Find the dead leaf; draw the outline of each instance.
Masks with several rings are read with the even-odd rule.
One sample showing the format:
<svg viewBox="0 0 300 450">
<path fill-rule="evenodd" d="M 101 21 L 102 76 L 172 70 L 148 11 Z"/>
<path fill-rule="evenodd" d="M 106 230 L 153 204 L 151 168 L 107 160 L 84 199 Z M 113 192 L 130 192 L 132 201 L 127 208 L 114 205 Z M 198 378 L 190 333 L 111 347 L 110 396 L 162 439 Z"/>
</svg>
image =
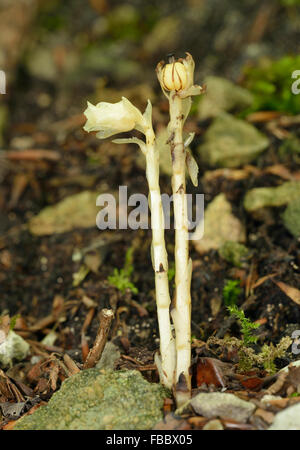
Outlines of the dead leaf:
<svg viewBox="0 0 300 450">
<path fill-rule="evenodd" d="M 299 305 L 300 305 L 300 292 L 298 289 L 284 283 L 280 281 L 272 280 L 284 293 L 296 303 Z"/>
<path fill-rule="evenodd" d="M 254 428 L 252 425 L 243 423 L 237 422 L 231 419 L 223 419 L 222 422 L 223 426 L 227 429 L 232 430 L 253 430 Z"/>
<path fill-rule="evenodd" d="M 223 377 L 222 370 L 222 365 L 223 363 L 218 360 L 213 358 L 204 357 L 198 359 L 197 366 L 196 378 L 197 382 L 197 387 L 201 386 L 204 383 L 209 386 L 209 385 L 213 385 L 221 387 L 225 387 L 225 381 Z"/>
<path fill-rule="evenodd" d="M 259 112 L 252 113 L 247 116 L 246 120 L 253 123 L 253 122 L 260 123 L 264 122 L 268 122 L 271 120 L 278 118 L 281 114 L 280 112 L 276 111 L 257 111 Z"/>
<path fill-rule="evenodd" d="M 210 420 L 206 418 L 201 416 L 194 416 L 196 417 L 191 417 L 187 419 L 188 423 L 191 425 L 193 429 L 202 429 L 205 424 Z"/>
<path fill-rule="evenodd" d="M 258 279 L 252 287 L 252 289 L 254 289 L 262 284 L 269 279 L 272 278 L 278 274 L 276 273 L 272 273 L 274 274 L 270 274 Z"/>
<path fill-rule="evenodd" d="M 244 379 L 240 380 L 241 384 L 247 389 L 251 391 L 253 391 L 258 390 L 261 386 L 264 380 L 256 376 L 253 377 L 245 377 Z"/>
<path fill-rule="evenodd" d="M 290 172 L 288 168 L 283 165 L 279 164 L 269 167 L 268 166 L 265 170 L 265 173 L 270 173 L 274 175 L 276 175 L 282 178 L 282 179 L 291 180 L 298 180 L 300 179 L 300 175 L 299 172 L 294 173 Z"/>
<path fill-rule="evenodd" d="M 24 397 L 23 396 L 17 387 L 5 373 L 0 369 L 0 398 L 5 401 L 10 401 L 12 400 L 16 402 L 20 402 L 25 401 Z"/>
<path fill-rule="evenodd" d="M 5 425 L 1 428 L 4 430 L 13 430 L 13 429 L 15 425 L 18 421 L 19 420 L 14 420 L 10 421 Z"/>
</svg>

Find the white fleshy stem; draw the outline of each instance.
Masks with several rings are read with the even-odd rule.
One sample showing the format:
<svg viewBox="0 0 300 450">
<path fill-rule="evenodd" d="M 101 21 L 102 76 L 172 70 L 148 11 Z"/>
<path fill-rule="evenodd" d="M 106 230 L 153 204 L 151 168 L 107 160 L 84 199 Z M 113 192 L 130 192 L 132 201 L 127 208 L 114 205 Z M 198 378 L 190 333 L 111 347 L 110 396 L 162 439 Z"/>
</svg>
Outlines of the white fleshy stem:
<svg viewBox="0 0 300 450">
<path fill-rule="evenodd" d="M 155 144 L 155 136 L 153 131 L 150 127 L 146 133 L 146 146 L 144 152 L 146 159 L 146 174 L 149 187 L 149 204 L 151 211 L 151 217 L 152 239 L 151 252 L 153 268 L 155 273 L 155 283 L 157 310 L 160 338 L 160 358 L 156 357 L 156 361 L 160 375 L 161 382 L 171 390 L 174 382 L 176 358 L 175 341 L 172 334 L 170 315 L 170 299 L 168 275 L 168 261 L 164 236 L 164 217 L 159 182 L 159 152 Z"/>
<path fill-rule="evenodd" d="M 171 91 L 169 96 L 170 110 L 170 122 L 168 127 L 169 133 L 169 143 L 171 148 L 172 162 L 172 185 L 174 208 L 175 230 L 175 295 L 174 304 L 171 312 L 175 328 L 177 360 L 176 367 L 176 379 L 175 392 L 177 408 L 189 400 L 191 393 L 191 377 L 189 372 L 191 364 L 191 296 L 190 292 L 191 274 L 191 259 L 189 259 L 188 220 L 186 195 L 186 182 L 185 178 L 186 168 L 186 151 L 183 141 L 182 130 L 185 117 L 182 111 L 182 100 L 175 91 Z"/>
<path fill-rule="evenodd" d="M 155 354 L 155 359 L 160 377 L 160 380 L 167 388 L 172 389 L 175 379 L 176 357 L 175 339 L 173 337 L 171 324 L 170 309 L 171 300 L 170 299 L 168 273 L 168 261 L 164 235 L 164 217 L 159 182 L 159 151 L 155 142 L 155 136 L 152 125 L 152 106 L 148 100 L 148 105 L 143 116 L 143 122 L 139 125 L 146 138 L 146 143 L 136 137 L 116 139 L 112 142 L 119 143 L 133 143 L 138 144 L 146 159 L 146 175 L 149 188 L 149 205 L 151 212 L 151 220 L 152 236 L 151 253 L 152 263 L 155 274 L 155 284 L 157 311 L 160 339 L 160 356 Z"/>
</svg>

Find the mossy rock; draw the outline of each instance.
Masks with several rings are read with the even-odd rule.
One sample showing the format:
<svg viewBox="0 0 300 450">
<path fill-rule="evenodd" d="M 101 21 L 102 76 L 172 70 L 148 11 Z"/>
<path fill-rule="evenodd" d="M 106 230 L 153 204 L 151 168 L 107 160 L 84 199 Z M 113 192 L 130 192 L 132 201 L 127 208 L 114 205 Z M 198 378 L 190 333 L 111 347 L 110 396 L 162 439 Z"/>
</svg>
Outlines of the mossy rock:
<svg viewBox="0 0 300 450">
<path fill-rule="evenodd" d="M 151 429 L 163 416 L 162 410 L 164 399 L 169 393 L 159 384 L 147 382 L 138 371 L 119 371 L 92 369 L 87 369 L 76 374 L 64 381 L 59 391 L 54 394 L 46 406 L 42 406 L 33 413 L 20 419 L 14 429 L 19 430 L 133 430 Z"/>
</svg>

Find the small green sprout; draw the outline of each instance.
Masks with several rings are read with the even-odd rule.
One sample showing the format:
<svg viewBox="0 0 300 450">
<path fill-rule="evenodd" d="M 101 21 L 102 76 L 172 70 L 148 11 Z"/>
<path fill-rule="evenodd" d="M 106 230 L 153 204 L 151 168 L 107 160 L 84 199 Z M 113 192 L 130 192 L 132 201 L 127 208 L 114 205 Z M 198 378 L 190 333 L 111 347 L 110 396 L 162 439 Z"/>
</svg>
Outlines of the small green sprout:
<svg viewBox="0 0 300 450">
<path fill-rule="evenodd" d="M 290 398 L 299 397 L 300 395 L 300 393 L 299 392 L 295 392 L 289 395 Z"/>
<path fill-rule="evenodd" d="M 238 280 L 228 280 L 225 285 L 223 289 L 223 296 L 224 302 L 227 307 L 231 306 L 236 305 L 238 297 L 239 296 L 241 292 L 240 283 Z"/>
<path fill-rule="evenodd" d="M 227 308 L 231 316 L 235 316 L 240 322 L 241 327 L 241 331 L 243 338 L 243 342 L 245 346 L 252 344 L 257 342 L 258 337 L 252 335 L 253 330 L 257 329 L 260 325 L 259 323 L 254 323 L 250 321 L 251 320 L 246 317 L 245 316 L 244 311 L 239 309 L 236 305 L 231 305 L 233 306 L 228 306 Z"/>
<path fill-rule="evenodd" d="M 12 330 L 14 330 L 17 320 L 18 319 L 21 317 L 20 314 L 18 314 L 14 315 L 13 317 L 11 317 L 10 321 L 10 325 L 9 329 Z"/>
<path fill-rule="evenodd" d="M 130 281 L 130 277 L 134 269 L 133 264 L 133 248 L 129 248 L 126 253 L 124 267 L 119 270 L 116 268 L 114 269 L 113 274 L 108 277 L 108 282 L 114 286 L 118 289 L 124 294 L 128 288 L 133 294 L 137 294 L 138 290 L 134 284 Z"/>
<path fill-rule="evenodd" d="M 174 279 L 175 275 L 175 264 L 172 262 L 171 261 L 168 271 L 168 280 L 171 281 Z"/>
</svg>

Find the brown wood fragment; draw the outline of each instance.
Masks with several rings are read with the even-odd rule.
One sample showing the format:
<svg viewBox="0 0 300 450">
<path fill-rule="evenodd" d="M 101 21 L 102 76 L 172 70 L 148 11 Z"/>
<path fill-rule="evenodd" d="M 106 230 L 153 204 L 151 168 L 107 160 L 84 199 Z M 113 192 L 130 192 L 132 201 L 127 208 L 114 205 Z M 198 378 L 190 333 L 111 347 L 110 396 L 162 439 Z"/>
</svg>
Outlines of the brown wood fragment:
<svg viewBox="0 0 300 450">
<path fill-rule="evenodd" d="M 65 365 L 66 365 L 68 370 L 69 370 L 71 376 L 72 375 L 73 375 L 79 372 L 80 372 L 80 370 L 76 364 L 73 360 L 68 354 L 64 354 L 64 357 L 63 357 Z"/>
<path fill-rule="evenodd" d="M 34 161 L 44 159 L 51 161 L 58 161 L 60 158 L 60 154 L 56 151 L 52 150 L 40 149 L 27 149 L 25 150 L 20 150 L 16 151 L 12 150 L 8 151 L 5 152 L 5 156 L 8 160 L 12 161 L 25 160 Z"/>
<path fill-rule="evenodd" d="M 269 395 L 273 395 L 279 392 L 282 388 L 288 376 L 288 370 L 287 372 L 283 372 L 279 373 L 277 380 L 265 391 L 265 394 Z"/>
<path fill-rule="evenodd" d="M 266 422 L 269 424 L 271 424 L 273 422 L 274 418 L 274 413 L 265 410 L 261 408 L 257 408 L 255 412 L 255 416 L 256 415 L 260 417 Z"/>
</svg>

